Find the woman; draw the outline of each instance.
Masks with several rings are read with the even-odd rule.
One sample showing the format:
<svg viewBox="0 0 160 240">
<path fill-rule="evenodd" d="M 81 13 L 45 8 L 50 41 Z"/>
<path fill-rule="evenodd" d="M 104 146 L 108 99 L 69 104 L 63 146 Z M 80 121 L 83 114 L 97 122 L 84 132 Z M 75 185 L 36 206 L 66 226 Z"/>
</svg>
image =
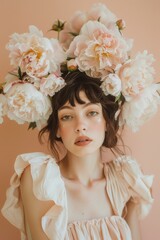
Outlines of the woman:
<svg viewBox="0 0 160 240">
<path fill-rule="evenodd" d="M 21 231 L 21 239 L 44 240 L 48 239 L 55 240 L 82 240 L 86 239 L 139 240 L 140 236 L 138 218 L 147 215 L 153 201 L 150 191 L 153 177 L 143 175 L 136 161 L 129 156 L 125 156 L 125 151 L 118 148 L 121 140 L 119 130 L 125 123 L 136 131 L 155 111 L 159 102 L 158 87 L 153 82 L 153 69 L 151 65 L 153 57 L 145 52 L 132 59 L 129 55 L 132 43 L 122 37 L 121 31 L 123 27 L 123 21 L 119 21 L 104 5 L 99 4 L 94 6 L 86 15 L 77 33 L 72 35 L 69 28 L 73 28 L 76 19 L 80 15 L 75 15 L 70 23 L 65 25 L 59 21 L 53 25 L 53 29 L 61 33 L 60 40 L 63 50 L 56 40 L 50 41 L 42 36 L 41 32 L 33 26 L 29 34 L 19 35 L 14 35 L 8 46 L 12 63 L 17 64 L 18 80 L 14 75 L 3 86 L 2 92 L 4 101 L 3 115 L 7 112 L 8 117 L 15 120 L 19 123 L 29 122 L 31 128 L 46 123 L 39 134 L 40 140 L 47 132 L 51 151 L 51 155 L 40 153 L 31 153 L 19 155 L 15 163 L 15 173 L 11 180 L 11 185 L 8 190 L 6 202 L 2 210 L 3 215 Z M 113 156 L 112 161 L 102 161 L 102 146 L 112 150 Z M 61 160 L 59 146 L 65 146 L 66 152 Z M 67 30 L 68 35 L 67 40 L 63 42 Z M 24 48 L 26 41 L 28 45 Z"/>
<path fill-rule="evenodd" d="M 104 146 L 113 150 L 117 148 L 118 134 L 118 120 L 114 117 L 118 107 L 112 96 L 105 96 L 100 86 L 100 80 L 89 77 L 84 73 L 77 71 L 63 76 L 67 85 L 52 98 L 52 106 L 53 110 L 46 127 L 40 131 L 40 137 L 44 132 L 49 132 L 49 141 L 52 149 L 56 154 L 55 143 L 56 140 L 62 141 L 67 151 L 65 156 L 60 162 L 50 156 L 40 153 L 31 153 L 18 156 L 15 164 L 17 173 L 14 178 L 10 191 L 14 191 L 9 201 L 14 201 L 13 196 L 20 195 L 12 206 L 12 210 L 18 212 L 16 208 L 17 204 L 20 212 L 17 218 L 17 223 L 21 223 L 19 227 L 24 235 L 28 235 L 28 239 L 38 240 L 49 239 L 135 239 L 140 239 L 138 216 L 144 213 L 142 208 L 149 209 L 152 199 L 149 188 L 145 182 L 150 178 L 143 175 L 137 163 L 129 157 L 124 156 L 118 157 L 114 160 L 107 163 L 103 163 L 101 157 L 101 147 Z M 22 220 L 24 215 L 25 221 Z"/>
</svg>

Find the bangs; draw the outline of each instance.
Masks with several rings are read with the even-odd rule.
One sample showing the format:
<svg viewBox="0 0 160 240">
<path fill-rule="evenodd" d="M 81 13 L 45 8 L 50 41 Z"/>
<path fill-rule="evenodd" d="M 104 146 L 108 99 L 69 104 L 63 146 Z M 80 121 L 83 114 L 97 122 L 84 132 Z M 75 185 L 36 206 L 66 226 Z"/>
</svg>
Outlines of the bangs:
<svg viewBox="0 0 160 240">
<path fill-rule="evenodd" d="M 82 73 L 79 77 L 78 75 L 74 73 L 74 76 L 71 72 L 69 79 L 66 77 L 66 85 L 61 91 L 57 93 L 56 100 L 56 108 L 57 110 L 67 103 L 68 102 L 69 102 L 71 106 L 75 106 L 76 103 L 83 104 L 85 104 L 85 102 L 81 99 L 80 94 L 80 92 L 84 92 L 89 101 L 93 103 L 98 103 L 102 101 L 104 95 L 100 87 L 100 80 L 98 79 L 92 78 L 86 75 L 82 76 Z"/>
<path fill-rule="evenodd" d="M 72 105 L 70 106 L 75 106 L 75 103 L 84 104 L 85 104 L 85 101 L 82 100 L 79 93 L 84 92 L 89 101 L 93 103 L 99 103 L 100 101 L 100 94 L 97 94 L 97 87 L 96 89 L 91 86 L 87 88 L 85 88 L 87 87 L 82 85 L 81 87 L 75 88 L 73 92 L 71 92 L 68 94 L 68 98 L 67 101 Z M 66 103 L 65 101 L 64 105 Z"/>
</svg>

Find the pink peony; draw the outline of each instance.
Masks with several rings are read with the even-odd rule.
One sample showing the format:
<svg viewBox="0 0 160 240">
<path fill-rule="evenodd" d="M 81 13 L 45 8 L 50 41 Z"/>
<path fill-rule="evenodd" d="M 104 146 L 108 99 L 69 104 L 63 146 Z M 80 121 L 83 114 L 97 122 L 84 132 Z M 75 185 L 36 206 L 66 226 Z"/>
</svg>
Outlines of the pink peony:
<svg viewBox="0 0 160 240">
<path fill-rule="evenodd" d="M 108 28 L 112 28 L 116 29 L 117 28 L 116 24 L 117 18 L 105 5 L 100 3 L 95 3 L 88 12 L 78 11 L 76 11 L 72 18 L 68 21 L 65 23 L 64 28 L 60 33 L 60 39 L 59 37 L 60 42 L 64 48 L 65 49 L 67 50 L 68 49 L 70 44 L 74 38 L 75 36 L 79 35 L 80 31 L 84 24 L 88 22 L 89 20 L 98 21 L 102 23 Z"/>
<path fill-rule="evenodd" d="M 66 84 L 63 78 L 59 77 L 58 77 L 54 74 L 50 74 L 48 77 L 44 78 L 41 79 L 40 86 L 40 91 L 46 95 L 47 97 L 47 95 L 52 96 L 66 85 Z"/>
<path fill-rule="evenodd" d="M 65 53 L 59 43 L 57 39 L 50 39 L 43 37 L 43 33 L 40 31 L 34 26 L 30 26 L 29 29 L 29 33 L 19 34 L 16 33 L 12 35 L 10 40 L 7 46 L 7 48 L 10 52 L 9 57 L 10 57 L 11 65 L 16 68 L 20 67 L 22 72 L 26 72 L 29 76 L 35 78 L 39 78 L 45 76 L 49 73 L 54 72 L 60 72 L 60 64 L 67 59 Z"/>
<path fill-rule="evenodd" d="M 4 93 L 7 93 L 11 87 L 15 84 L 20 82 L 19 78 L 18 77 L 18 76 L 10 74 L 7 74 L 5 78 L 5 85 L 4 83 L 3 89 Z"/>
<path fill-rule="evenodd" d="M 123 106 L 123 109 L 120 116 L 120 126 L 127 124 L 134 132 L 138 130 L 139 130 L 140 125 L 141 126 L 148 120 L 156 113 L 158 109 L 158 105 L 160 104 L 160 96 L 159 98 L 160 90 L 160 85 L 158 84 L 153 84 L 148 87 L 139 95 L 131 101 L 129 102 L 125 102 Z M 158 92 L 159 90 L 159 94 Z"/>
<path fill-rule="evenodd" d="M 111 95 L 116 97 L 120 95 L 121 91 L 121 81 L 117 75 L 115 74 L 110 74 L 106 77 L 102 78 L 102 82 L 101 87 L 105 95 L 111 94 Z"/>
<path fill-rule="evenodd" d="M 95 3 L 88 12 L 87 15 L 89 20 L 93 20 L 98 21 L 102 23 L 108 28 L 115 26 L 116 20 L 117 22 L 117 18 L 104 4 L 100 3 Z"/>
<path fill-rule="evenodd" d="M 32 84 L 28 83 L 19 83 L 14 85 L 13 85 L 6 94 L 7 103 L 8 107 L 7 115 L 11 120 L 15 120 L 17 123 L 22 124 L 26 122 L 30 123 L 31 122 L 37 122 L 41 120 L 41 121 L 46 122 L 49 117 L 51 113 L 51 103 L 48 97 L 45 96 L 35 88 Z"/>
<path fill-rule="evenodd" d="M 78 65 L 79 69 L 94 77 L 102 77 L 105 71 L 112 72 L 116 68 L 117 64 L 124 63 L 128 58 L 128 52 L 131 46 L 129 46 L 127 42 L 117 30 L 113 31 L 106 28 L 106 26 L 99 22 L 95 21 L 90 21 L 84 24 L 82 28 L 79 36 L 75 37 L 70 46 L 67 52 L 68 57 L 75 58 Z"/>
<path fill-rule="evenodd" d="M 120 67 L 119 72 L 119 76 L 122 81 L 122 93 L 126 100 L 126 101 L 130 101 L 131 99 L 137 95 L 142 91 L 154 81 L 154 68 L 151 66 L 154 61 L 153 55 L 147 53 L 147 51 L 142 52 L 144 53 L 138 53 L 134 59 L 132 59 L 128 60 L 125 64 Z"/>
<path fill-rule="evenodd" d="M 85 13 L 80 11 L 77 11 L 69 21 L 65 23 L 64 28 L 60 33 L 59 38 L 59 40 L 61 44 L 64 48 L 64 49 L 68 49 L 69 45 L 76 35 L 78 35 L 84 23 L 86 23 L 88 21 L 87 17 Z"/>
<path fill-rule="evenodd" d="M 71 32 L 76 33 L 78 34 L 80 31 L 82 27 L 88 20 L 87 15 L 86 13 L 81 11 L 77 11 L 70 20 L 69 23 L 70 21 Z"/>
</svg>

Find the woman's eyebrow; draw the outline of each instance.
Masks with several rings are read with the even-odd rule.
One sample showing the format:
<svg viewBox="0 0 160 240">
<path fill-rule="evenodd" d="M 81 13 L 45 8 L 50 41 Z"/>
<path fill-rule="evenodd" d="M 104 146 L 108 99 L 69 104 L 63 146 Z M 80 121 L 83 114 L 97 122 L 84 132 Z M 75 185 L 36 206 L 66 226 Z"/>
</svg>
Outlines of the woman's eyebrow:
<svg viewBox="0 0 160 240">
<path fill-rule="evenodd" d="M 77 106 L 63 105 L 65 106 L 60 107 L 59 111 L 66 109 L 70 109 L 69 110 L 74 108 L 75 107 Z M 90 102 L 83 104 L 82 103 L 83 108 L 93 105 L 95 105 L 99 106 L 99 103 L 95 103 Z"/>
</svg>

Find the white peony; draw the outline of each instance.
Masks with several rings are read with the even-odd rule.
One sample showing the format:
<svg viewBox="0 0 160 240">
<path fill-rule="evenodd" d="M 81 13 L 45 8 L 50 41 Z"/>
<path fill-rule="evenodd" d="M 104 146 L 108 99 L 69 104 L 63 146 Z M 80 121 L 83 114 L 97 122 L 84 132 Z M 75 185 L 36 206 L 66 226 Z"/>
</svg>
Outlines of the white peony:
<svg viewBox="0 0 160 240">
<path fill-rule="evenodd" d="M 103 76 L 107 72 L 113 72 L 117 65 L 125 62 L 128 58 L 128 51 L 130 50 L 131 46 L 122 36 L 118 31 L 114 29 L 110 30 L 103 24 L 97 21 L 89 21 L 85 24 L 84 24 L 78 36 L 74 38 L 67 52 L 68 57 L 72 58 L 76 57 L 76 62 L 80 70 L 80 71 L 84 71 L 89 75 L 95 77 L 99 77 Z"/>
<path fill-rule="evenodd" d="M 4 123 L 3 122 L 3 116 L 6 115 L 7 109 L 6 101 L 6 97 L 2 94 L 0 94 L 0 124 Z"/>
<path fill-rule="evenodd" d="M 88 12 L 87 14 L 88 18 L 88 19 L 93 20 L 99 21 L 98 20 L 102 23 L 108 28 L 109 28 L 114 25 L 115 25 L 116 21 L 117 21 L 117 17 L 106 7 L 107 6 L 101 3 L 96 3 L 94 4 L 93 4 L 91 8 Z"/>
<path fill-rule="evenodd" d="M 45 123 L 49 117 L 51 113 L 51 103 L 49 97 L 47 97 L 36 89 L 32 84 L 28 83 L 19 83 L 14 85 L 10 88 L 10 89 L 6 94 L 8 109 L 7 115 L 11 120 L 15 120 L 17 123 L 22 124 L 26 122 L 30 123 L 31 122 L 37 122 L 44 119 Z"/>
<path fill-rule="evenodd" d="M 7 93 L 12 86 L 20 81 L 18 77 L 18 76 L 10 74 L 7 74 L 5 77 L 5 83 L 3 87 L 3 92 L 6 93 Z"/>
<path fill-rule="evenodd" d="M 110 74 L 106 77 L 102 78 L 103 84 L 102 82 L 101 87 L 105 95 L 111 94 L 111 95 L 116 97 L 120 95 L 122 87 L 121 89 L 121 81 L 119 77 L 117 76 L 119 75 L 114 74 Z"/>
<path fill-rule="evenodd" d="M 10 40 L 8 44 L 7 43 L 7 48 L 10 52 L 9 56 L 10 58 L 11 66 L 12 64 L 14 68 L 20 67 L 22 72 L 26 72 L 29 76 L 35 78 L 39 78 L 45 76 L 49 73 L 54 72 L 59 73 L 60 71 L 60 64 L 64 61 L 66 60 L 66 55 L 59 43 L 57 39 L 50 39 L 43 37 L 43 32 L 38 29 L 34 26 L 30 26 L 29 29 L 29 33 L 19 34 L 16 33 L 12 35 Z"/>
<path fill-rule="evenodd" d="M 60 32 L 59 39 L 60 42 L 64 49 L 67 50 L 71 42 L 75 36 L 76 35 L 78 35 L 84 23 L 86 23 L 88 20 L 86 13 L 81 11 L 76 11 L 69 21 L 67 21 L 64 25 L 64 29 Z"/>
<path fill-rule="evenodd" d="M 120 116 L 121 116 L 120 125 L 121 126 L 125 124 L 126 124 L 134 131 L 140 130 L 139 129 L 139 127 L 145 123 L 148 120 L 156 113 L 158 109 L 158 105 L 160 104 L 160 85 L 158 84 L 153 84 L 148 87 L 139 95 L 133 99 L 129 102 L 125 102 L 123 106 L 123 109 Z M 159 90 L 159 94 L 158 92 Z"/>
<path fill-rule="evenodd" d="M 54 74 L 50 74 L 48 77 L 44 78 L 41 79 L 40 86 L 40 91 L 43 93 L 47 96 L 47 95 L 52 96 L 57 92 L 61 90 L 66 84 L 63 78 L 59 77 L 58 77 Z"/>
<path fill-rule="evenodd" d="M 31 78 L 30 76 L 26 75 L 23 77 L 23 80 L 20 80 L 16 74 L 17 74 L 16 72 L 14 76 L 14 74 L 9 74 L 11 73 L 7 74 L 5 78 L 5 82 L 3 86 L 3 92 L 6 93 L 7 93 L 12 86 L 18 83 L 22 84 L 23 83 L 29 82 L 30 83 L 34 83 L 35 87 L 36 86 L 36 82 L 35 79 Z M 37 81 L 37 88 L 39 88 L 39 78 Z"/>
<path fill-rule="evenodd" d="M 108 28 L 117 28 L 116 24 L 117 18 L 104 4 L 99 3 L 95 3 L 87 12 L 80 11 L 76 11 L 71 18 L 71 19 L 64 24 L 64 28 L 60 33 L 59 38 L 60 42 L 66 51 L 68 49 L 71 42 L 74 38 L 74 37 L 80 33 L 81 29 L 85 23 L 86 23 L 90 20 L 94 21 L 98 21 L 102 23 Z"/>
<path fill-rule="evenodd" d="M 144 53 L 138 53 L 134 59 L 131 59 L 126 62 L 123 66 L 121 66 L 118 72 L 120 78 L 122 82 L 122 93 L 126 100 L 127 101 L 129 101 L 136 96 L 147 87 L 154 81 L 154 69 L 152 65 L 154 61 L 153 55 L 147 53 L 147 51 L 142 52 Z"/>
</svg>

